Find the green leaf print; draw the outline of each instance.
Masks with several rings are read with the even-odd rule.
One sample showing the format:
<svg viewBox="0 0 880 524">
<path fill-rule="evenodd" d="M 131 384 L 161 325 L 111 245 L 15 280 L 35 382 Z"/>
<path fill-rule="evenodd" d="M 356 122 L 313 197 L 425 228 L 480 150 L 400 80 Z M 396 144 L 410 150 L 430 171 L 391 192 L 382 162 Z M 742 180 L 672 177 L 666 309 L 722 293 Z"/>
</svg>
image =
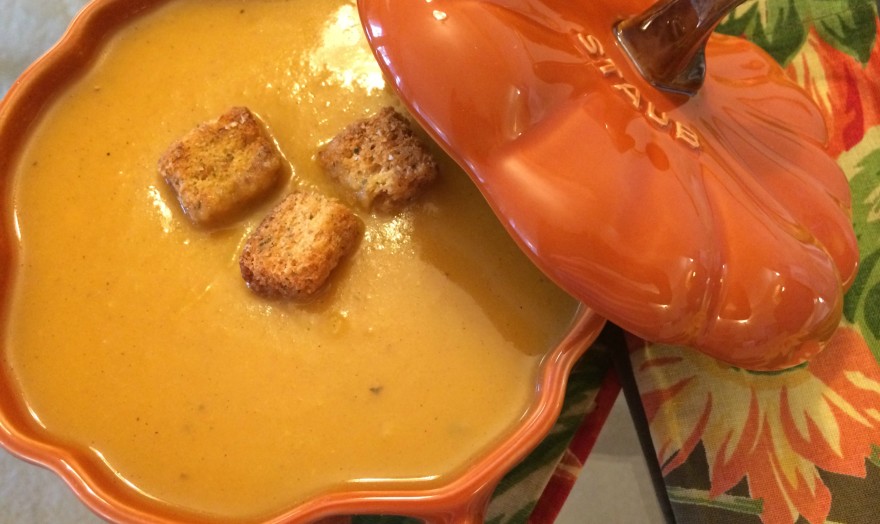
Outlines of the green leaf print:
<svg viewBox="0 0 880 524">
<path fill-rule="evenodd" d="M 673 486 L 667 486 L 667 493 L 671 502 L 681 504 L 688 504 L 716 508 L 744 514 L 759 515 L 763 513 L 763 501 L 740 496 L 736 496 L 725 494 L 710 496 L 708 491 L 696 489 L 690 489 Z"/>
<path fill-rule="evenodd" d="M 862 251 L 859 271 L 845 299 L 843 311 L 844 317 L 851 323 L 855 323 L 861 301 L 866 292 L 872 272 L 880 259 L 880 249 L 867 256 Z"/>
<path fill-rule="evenodd" d="M 717 27 L 718 32 L 745 37 L 765 50 L 780 64 L 786 65 L 800 49 L 806 40 L 807 34 L 798 0 L 752 0 L 735 9 L 728 18 Z"/>
<path fill-rule="evenodd" d="M 875 283 L 868 291 L 865 296 L 863 308 L 864 312 L 865 324 L 875 339 L 880 339 L 880 283 Z"/>
<path fill-rule="evenodd" d="M 809 16 L 820 37 L 837 49 L 858 59 L 863 64 L 867 64 L 876 35 L 876 15 L 877 7 L 873 0 L 800 0 L 809 6 Z"/>
<path fill-rule="evenodd" d="M 809 29 L 814 28 L 818 36 L 835 48 L 854 57 L 864 65 L 867 61 L 876 38 L 877 6 L 874 0 L 750 0 L 735 9 L 716 29 L 721 33 L 745 37 L 766 50 L 780 64 L 787 65 L 807 40 Z"/>
<path fill-rule="evenodd" d="M 850 179 L 850 185 L 852 189 L 853 223 L 859 245 L 861 259 L 858 276 L 845 297 L 844 312 L 846 320 L 859 326 L 863 335 L 877 358 L 880 360 L 880 262 L 880 200 L 880 149 L 876 149 L 880 135 L 880 127 L 875 127 L 868 133 L 863 141 L 850 151 L 841 156 L 838 161 Z"/>
</svg>

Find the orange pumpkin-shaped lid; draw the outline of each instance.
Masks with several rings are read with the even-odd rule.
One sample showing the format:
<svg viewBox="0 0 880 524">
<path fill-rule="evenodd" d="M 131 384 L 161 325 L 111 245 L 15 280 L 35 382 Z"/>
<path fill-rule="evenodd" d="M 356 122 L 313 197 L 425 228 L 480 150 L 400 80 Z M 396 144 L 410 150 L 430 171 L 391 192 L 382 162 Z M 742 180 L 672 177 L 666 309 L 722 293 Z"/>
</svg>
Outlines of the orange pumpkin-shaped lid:
<svg viewBox="0 0 880 524">
<path fill-rule="evenodd" d="M 844 292 L 854 279 L 859 256 L 850 218 L 850 192 L 845 176 L 825 150 L 826 127 L 818 108 L 766 53 L 742 39 L 713 35 L 704 46 L 707 68 L 701 89 L 691 97 L 660 90 L 644 79 L 615 38 L 615 25 L 650 6 L 645 0 L 360 0 L 361 19 L 378 60 L 415 117 L 471 176 L 512 235 L 549 278 L 625 330 L 652 341 L 688 345 L 730 363 L 750 369 L 779 369 L 799 364 L 818 351 L 839 323 Z"/>
</svg>

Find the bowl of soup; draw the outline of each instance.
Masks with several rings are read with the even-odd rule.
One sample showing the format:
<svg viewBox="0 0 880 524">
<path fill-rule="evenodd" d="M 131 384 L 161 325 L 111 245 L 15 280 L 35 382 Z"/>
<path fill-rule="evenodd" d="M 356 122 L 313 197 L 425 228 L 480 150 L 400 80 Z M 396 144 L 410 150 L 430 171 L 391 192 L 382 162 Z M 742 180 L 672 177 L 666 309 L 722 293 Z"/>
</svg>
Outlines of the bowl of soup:
<svg viewBox="0 0 880 524">
<path fill-rule="evenodd" d="M 559 413 L 568 372 L 603 327 L 603 320 L 568 296 L 537 270 L 509 237 L 468 177 L 433 144 L 440 176 L 416 201 L 393 213 L 355 209 L 364 231 L 356 249 L 339 264 L 322 290 L 309 300 L 282 300 L 256 295 L 241 278 L 238 261 L 244 243 L 266 214 L 291 191 L 311 191 L 335 197 L 341 190 L 319 167 L 315 153 L 346 126 L 390 106 L 403 109 L 389 89 L 365 41 L 352 0 L 95 0 L 80 14 L 62 40 L 15 83 L 0 107 L 0 183 L 3 191 L 0 286 L 4 321 L 0 382 L 0 442 L 17 455 L 56 471 L 93 511 L 114 522 L 309 522 L 338 515 L 377 513 L 407 515 L 433 522 L 478 522 L 498 480 L 544 438 Z M 282 182 L 244 215 L 216 227 L 194 227 L 157 171 L 157 160 L 175 138 L 232 106 L 247 106 L 265 124 L 284 159 Z"/>
</svg>

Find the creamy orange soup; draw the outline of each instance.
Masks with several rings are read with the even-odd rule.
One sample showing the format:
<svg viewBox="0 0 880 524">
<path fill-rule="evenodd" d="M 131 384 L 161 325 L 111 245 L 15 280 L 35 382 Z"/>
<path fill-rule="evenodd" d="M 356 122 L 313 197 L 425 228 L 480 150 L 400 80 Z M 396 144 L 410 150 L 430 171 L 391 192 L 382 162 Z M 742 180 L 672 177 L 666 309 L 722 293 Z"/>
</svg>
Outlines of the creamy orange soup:
<svg viewBox="0 0 880 524">
<path fill-rule="evenodd" d="M 577 305 L 538 273 L 510 240 L 465 175 L 443 159 L 441 179 L 415 205 L 394 216 L 358 212 L 366 227 L 359 249 L 333 274 L 328 288 L 309 304 L 264 300 L 249 291 L 239 274 L 238 259 L 243 240 L 275 202 L 295 187 L 339 195 L 314 162 L 316 149 L 349 123 L 394 102 L 364 42 L 353 2 L 346 0 L 239 1 L 180 0 L 138 20 L 111 40 L 95 67 L 60 97 L 33 133 L 18 169 L 13 195 L 20 256 L 6 337 L 7 358 L 35 420 L 52 433 L 87 449 L 119 477 L 146 496 L 193 511 L 237 519 L 253 519 L 273 514 L 326 490 L 396 485 L 426 487 L 442 484 L 509 430 L 522 416 L 532 398 L 538 361 L 561 338 Z M 222 229 L 204 230 L 191 225 L 156 171 L 156 160 L 171 142 L 199 122 L 216 116 L 235 104 L 248 106 L 265 121 L 289 163 L 288 180 L 259 210 Z"/>
</svg>

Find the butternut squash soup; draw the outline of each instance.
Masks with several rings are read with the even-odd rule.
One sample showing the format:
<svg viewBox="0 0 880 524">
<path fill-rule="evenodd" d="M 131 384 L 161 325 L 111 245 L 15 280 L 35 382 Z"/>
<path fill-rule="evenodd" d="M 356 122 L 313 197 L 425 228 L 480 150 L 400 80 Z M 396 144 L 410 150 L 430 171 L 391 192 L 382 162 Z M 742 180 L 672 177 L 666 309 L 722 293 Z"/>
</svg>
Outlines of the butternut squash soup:
<svg viewBox="0 0 880 524">
<path fill-rule="evenodd" d="M 355 210 L 364 227 L 362 239 L 310 301 L 267 300 L 250 291 L 239 273 L 239 258 L 244 240 L 271 208 L 295 189 L 339 197 L 341 190 L 318 167 L 315 152 L 348 124 L 396 104 L 363 38 L 354 2 L 347 0 L 177 0 L 140 17 L 108 41 L 93 67 L 60 95 L 32 131 L 15 172 L 11 219 L 19 242 L 15 280 L 5 331 L 5 359 L 36 424 L 88 453 L 141 495 L 183 510 L 238 521 L 262 519 L 329 490 L 442 485 L 511 430 L 530 405 L 541 357 L 562 338 L 578 305 L 535 270 L 505 232 L 467 177 L 437 150 L 441 175 L 417 201 L 395 214 Z M 175 139 L 233 106 L 246 106 L 259 116 L 284 156 L 284 182 L 244 216 L 216 228 L 193 226 L 156 170 L 158 158 Z"/>
</svg>

